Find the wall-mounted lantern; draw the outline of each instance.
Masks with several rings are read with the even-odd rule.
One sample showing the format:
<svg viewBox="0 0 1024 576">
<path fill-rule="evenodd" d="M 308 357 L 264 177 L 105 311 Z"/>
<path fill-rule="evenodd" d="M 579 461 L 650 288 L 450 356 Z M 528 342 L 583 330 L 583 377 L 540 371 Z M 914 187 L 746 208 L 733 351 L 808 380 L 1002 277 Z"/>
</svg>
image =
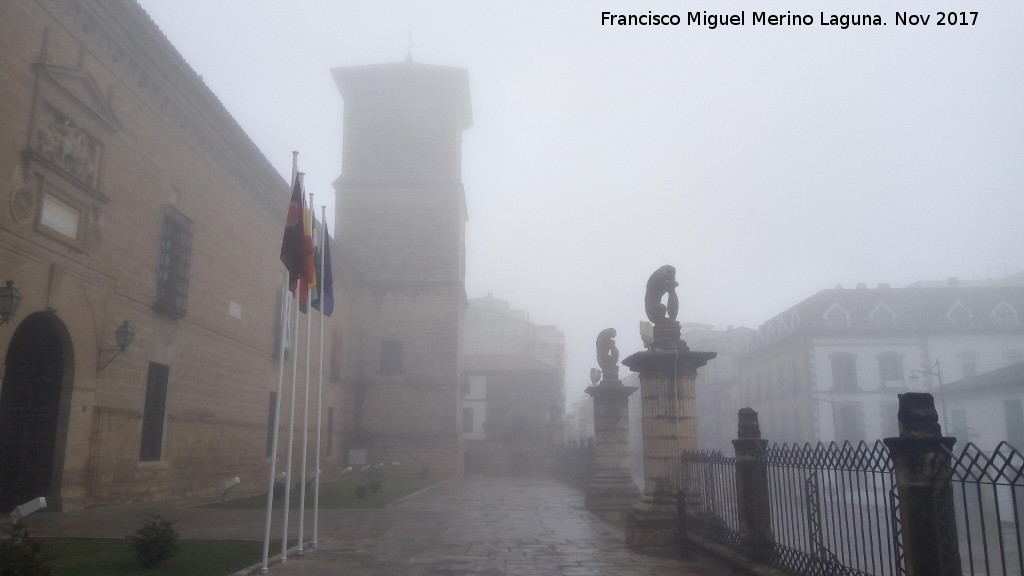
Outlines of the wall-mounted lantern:
<svg viewBox="0 0 1024 576">
<path fill-rule="evenodd" d="M 133 329 L 128 320 L 124 320 L 123 322 L 114 332 L 117 349 L 98 349 L 98 356 L 101 356 L 103 352 L 116 352 L 113 356 L 99 367 L 97 371 L 101 370 L 111 363 L 117 357 L 123 353 L 131 344 L 135 334 Z"/>
<path fill-rule="evenodd" d="M 19 290 L 13 286 L 14 282 L 10 280 L 6 280 L 6 286 L 0 288 L 0 325 L 7 324 L 16 312 L 22 298 Z"/>
</svg>

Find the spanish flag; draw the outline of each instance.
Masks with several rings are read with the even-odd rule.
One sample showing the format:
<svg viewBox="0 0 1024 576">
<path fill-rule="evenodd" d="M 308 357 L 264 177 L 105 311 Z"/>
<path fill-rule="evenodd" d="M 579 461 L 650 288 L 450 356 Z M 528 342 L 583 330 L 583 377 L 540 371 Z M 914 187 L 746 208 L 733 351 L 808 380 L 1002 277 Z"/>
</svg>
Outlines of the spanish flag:
<svg viewBox="0 0 1024 576">
<path fill-rule="evenodd" d="M 302 174 L 298 174 L 295 180 L 293 191 L 286 220 L 285 229 L 282 241 L 280 258 L 289 272 L 289 289 L 294 293 L 301 282 L 300 302 L 306 302 L 308 298 L 308 286 L 314 282 L 313 249 L 311 226 L 309 213 L 306 207 L 302 181 Z"/>
<path fill-rule="evenodd" d="M 310 211 L 307 206 L 303 202 L 302 212 L 303 224 L 302 228 L 303 232 L 303 238 L 302 242 L 304 263 L 305 270 L 309 273 L 300 277 L 300 311 L 304 313 L 308 312 L 310 289 L 316 286 L 316 278 L 312 219 Z"/>
</svg>

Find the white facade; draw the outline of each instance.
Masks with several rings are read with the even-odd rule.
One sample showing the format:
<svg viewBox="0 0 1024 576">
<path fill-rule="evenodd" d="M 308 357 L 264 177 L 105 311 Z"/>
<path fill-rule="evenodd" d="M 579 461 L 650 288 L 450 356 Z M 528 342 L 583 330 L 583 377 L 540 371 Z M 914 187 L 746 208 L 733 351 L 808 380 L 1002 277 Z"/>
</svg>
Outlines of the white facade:
<svg viewBox="0 0 1024 576">
<path fill-rule="evenodd" d="M 933 393 L 941 417 L 940 371 L 943 385 L 1009 366 L 1024 359 L 1024 278 L 1020 275 L 1005 281 L 963 286 L 953 282 L 940 286 L 916 286 L 900 289 L 890 287 L 823 290 L 763 324 L 740 360 L 740 380 L 731 394 L 738 407 L 750 406 L 759 412 L 763 435 L 772 442 L 867 441 L 898 435 L 898 394 L 912 391 Z M 952 433 L 952 407 L 947 405 L 946 434 Z M 962 407 L 968 414 L 978 410 Z"/>
</svg>

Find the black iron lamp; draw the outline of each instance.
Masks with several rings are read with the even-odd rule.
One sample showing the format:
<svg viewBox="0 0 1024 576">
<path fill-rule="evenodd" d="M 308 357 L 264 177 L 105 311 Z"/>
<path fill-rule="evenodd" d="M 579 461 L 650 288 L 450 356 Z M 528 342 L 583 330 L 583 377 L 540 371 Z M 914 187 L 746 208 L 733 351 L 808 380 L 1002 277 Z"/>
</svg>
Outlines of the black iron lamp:
<svg viewBox="0 0 1024 576">
<path fill-rule="evenodd" d="M 100 349 L 99 352 L 116 352 L 113 356 L 99 367 L 97 371 L 101 370 L 111 363 L 117 357 L 123 353 L 132 343 L 135 333 L 128 320 L 124 320 L 122 324 L 114 331 L 115 339 L 118 349 Z"/>
<path fill-rule="evenodd" d="M 14 287 L 14 282 L 10 280 L 6 280 L 6 286 L 0 288 L 0 325 L 7 324 L 16 312 L 22 298 L 19 290 Z"/>
</svg>

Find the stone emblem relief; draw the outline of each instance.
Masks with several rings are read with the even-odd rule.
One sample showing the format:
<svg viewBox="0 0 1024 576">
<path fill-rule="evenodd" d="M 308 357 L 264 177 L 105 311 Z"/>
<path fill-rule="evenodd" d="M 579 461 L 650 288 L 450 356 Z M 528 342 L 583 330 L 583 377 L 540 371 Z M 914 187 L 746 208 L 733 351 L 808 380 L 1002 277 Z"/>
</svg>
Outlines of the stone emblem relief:
<svg viewBox="0 0 1024 576">
<path fill-rule="evenodd" d="M 35 148 L 41 155 L 76 179 L 91 187 L 96 186 L 96 174 L 102 150 L 101 143 L 69 118 L 51 107 L 46 106 L 41 116 L 38 129 L 35 136 Z"/>
<path fill-rule="evenodd" d="M 20 163 L 15 168 L 5 192 L 5 196 L 2 200 L 8 204 L 8 212 L 3 216 L 8 217 L 18 224 L 27 224 L 32 220 L 35 214 L 37 197 L 33 186 L 25 177 L 23 168 Z"/>
</svg>

